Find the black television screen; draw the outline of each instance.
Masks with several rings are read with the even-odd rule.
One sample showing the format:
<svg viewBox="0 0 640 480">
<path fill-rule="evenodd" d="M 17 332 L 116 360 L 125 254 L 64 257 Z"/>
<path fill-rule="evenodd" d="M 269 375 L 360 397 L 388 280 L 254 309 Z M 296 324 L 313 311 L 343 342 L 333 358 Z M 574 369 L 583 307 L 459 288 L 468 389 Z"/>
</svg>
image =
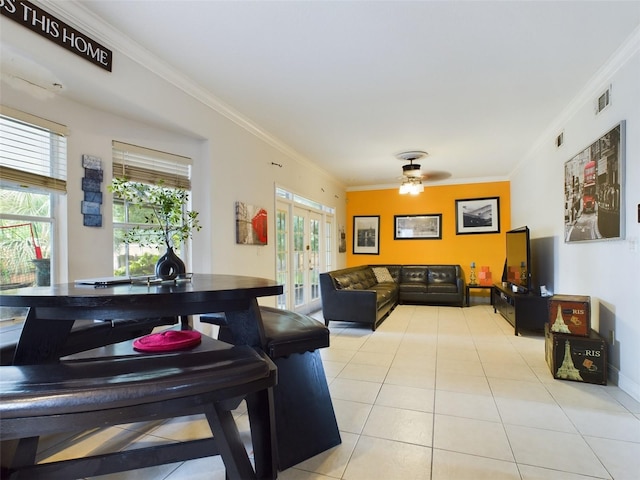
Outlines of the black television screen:
<svg viewBox="0 0 640 480">
<path fill-rule="evenodd" d="M 555 253 L 557 249 L 558 236 L 551 236 L 547 237 L 530 238 L 531 262 L 531 287 L 534 293 L 544 295 L 551 295 L 554 290 L 554 271 Z M 546 291 L 542 292 L 543 285 Z"/>
<path fill-rule="evenodd" d="M 530 241 L 529 229 L 525 226 L 506 232 L 506 253 L 505 278 L 503 280 L 516 287 L 520 293 L 531 291 L 531 264 Z"/>
</svg>

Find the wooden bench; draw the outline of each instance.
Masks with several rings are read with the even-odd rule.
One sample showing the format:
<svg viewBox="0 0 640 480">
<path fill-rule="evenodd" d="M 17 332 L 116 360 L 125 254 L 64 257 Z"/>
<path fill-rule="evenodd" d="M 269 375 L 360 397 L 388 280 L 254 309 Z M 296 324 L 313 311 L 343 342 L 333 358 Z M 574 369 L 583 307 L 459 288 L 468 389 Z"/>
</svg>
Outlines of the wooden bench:
<svg viewBox="0 0 640 480">
<path fill-rule="evenodd" d="M 203 336 L 201 344 L 189 351 L 154 354 L 141 354 L 133 351 L 132 342 L 120 343 L 112 354 L 97 358 L 80 355 L 60 362 L 42 365 L 0 366 L 0 439 L 2 443 L 2 478 L 67 479 L 100 475 L 221 454 L 229 479 L 275 478 L 272 388 L 276 382 L 276 368 L 266 356 L 247 346 L 235 346 Z M 177 417 L 204 413 L 213 433 L 211 438 L 161 445 L 55 462 L 34 464 L 39 437 L 46 434 L 77 431 L 128 423 Z M 256 469 L 252 466 L 231 413 L 244 398 L 247 402 Z"/>
<path fill-rule="evenodd" d="M 266 339 L 265 351 L 278 367 L 278 384 L 274 389 L 275 415 L 277 444 L 278 470 L 284 470 L 341 443 L 341 439 L 320 354 L 318 350 L 329 346 L 329 330 L 324 324 L 308 316 L 285 310 L 262 306 L 260 310 Z M 226 326 L 226 319 L 223 313 L 200 315 L 200 321 L 220 326 L 219 339 L 233 343 L 232 333 Z"/>
</svg>

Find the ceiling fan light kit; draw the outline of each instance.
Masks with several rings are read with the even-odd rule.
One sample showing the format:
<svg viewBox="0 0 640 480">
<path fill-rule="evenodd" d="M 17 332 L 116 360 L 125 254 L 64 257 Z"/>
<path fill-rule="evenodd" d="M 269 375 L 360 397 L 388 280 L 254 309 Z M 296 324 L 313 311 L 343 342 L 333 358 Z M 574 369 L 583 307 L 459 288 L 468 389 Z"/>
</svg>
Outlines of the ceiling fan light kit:
<svg viewBox="0 0 640 480">
<path fill-rule="evenodd" d="M 410 177 L 421 177 L 422 174 L 421 169 L 421 165 L 412 163 L 410 164 L 403 165 L 403 175 Z"/>
<path fill-rule="evenodd" d="M 402 166 L 403 174 L 402 183 L 399 189 L 399 194 L 410 194 L 415 195 L 424 192 L 424 187 L 422 183 L 422 173 L 420 164 L 414 164 L 413 162 L 419 159 L 426 157 L 427 153 L 423 151 L 409 151 L 399 153 L 395 156 L 400 160 L 410 162 Z"/>
<path fill-rule="evenodd" d="M 409 194 L 416 195 L 424 191 L 424 187 L 422 183 L 421 179 L 413 177 L 407 177 L 402 183 L 399 189 L 399 194 Z"/>
</svg>

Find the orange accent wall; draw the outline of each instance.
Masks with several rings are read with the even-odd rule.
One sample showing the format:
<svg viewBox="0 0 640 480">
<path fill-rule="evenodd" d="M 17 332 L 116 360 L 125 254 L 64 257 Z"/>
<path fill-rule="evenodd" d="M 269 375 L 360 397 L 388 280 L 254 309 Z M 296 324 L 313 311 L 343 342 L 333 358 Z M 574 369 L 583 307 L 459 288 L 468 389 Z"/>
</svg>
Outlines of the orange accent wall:
<svg viewBox="0 0 640 480">
<path fill-rule="evenodd" d="M 477 276 L 481 266 L 489 266 L 493 281 L 500 282 L 505 259 L 505 232 L 511 229 L 510 220 L 510 182 L 497 182 L 436 186 L 425 186 L 424 192 L 416 196 L 399 194 L 397 189 L 358 191 L 347 192 L 347 267 L 365 264 L 460 264 L 464 270 L 468 282 L 471 262 L 475 262 Z M 483 198 L 486 197 L 499 197 L 500 217 L 500 233 L 456 235 L 456 224 L 455 201 L 461 199 Z M 442 223 L 441 227 L 442 239 L 394 240 L 394 215 L 442 214 Z M 363 215 L 380 215 L 380 227 L 379 255 L 371 255 L 353 254 L 353 217 Z"/>
</svg>

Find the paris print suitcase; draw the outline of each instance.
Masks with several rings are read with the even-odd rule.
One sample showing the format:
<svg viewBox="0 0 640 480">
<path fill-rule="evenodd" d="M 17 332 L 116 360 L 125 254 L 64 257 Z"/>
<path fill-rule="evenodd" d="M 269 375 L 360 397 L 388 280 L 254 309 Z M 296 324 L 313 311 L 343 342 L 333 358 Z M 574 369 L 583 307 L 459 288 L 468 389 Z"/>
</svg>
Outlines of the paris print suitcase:
<svg viewBox="0 0 640 480">
<path fill-rule="evenodd" d="M 589 337 L 585 337 L 551 332 L 548 322 L 545 326 L 545 354 L 547 363 L 554 378 L 595 384 L 606 385 L 607 381 L 607 345 L 605 340 L 598 335 L 595 331 L 591 330 Z"/>
</svg>

